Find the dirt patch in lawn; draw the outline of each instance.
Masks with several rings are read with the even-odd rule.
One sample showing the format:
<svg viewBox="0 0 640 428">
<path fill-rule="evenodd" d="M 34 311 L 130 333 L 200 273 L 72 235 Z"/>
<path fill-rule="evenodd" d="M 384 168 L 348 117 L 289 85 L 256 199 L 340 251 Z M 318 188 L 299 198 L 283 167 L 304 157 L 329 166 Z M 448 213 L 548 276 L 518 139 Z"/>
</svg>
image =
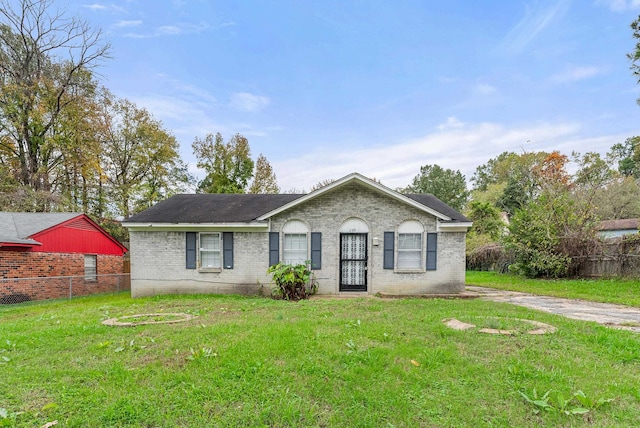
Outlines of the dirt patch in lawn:
<svg viewBox="0 0 640 428">
<path fill-rule="evenodd" d="M 155 313 L 153 314 L 138 314 L 111 318 L 103 321 L 102 324 L 109 326 L 118 326 L 127 327 L 140 325 L 161 324 L 169 324 L 185 322 L 194 318 L 196 316 L 185 313 Z"/>
</svg>

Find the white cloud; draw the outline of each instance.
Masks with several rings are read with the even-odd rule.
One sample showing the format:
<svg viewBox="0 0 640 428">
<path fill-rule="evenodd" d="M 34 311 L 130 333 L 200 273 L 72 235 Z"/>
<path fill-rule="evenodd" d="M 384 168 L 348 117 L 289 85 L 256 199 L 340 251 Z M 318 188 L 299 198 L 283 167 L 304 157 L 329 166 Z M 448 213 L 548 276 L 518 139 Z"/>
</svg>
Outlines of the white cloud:
<svg viewBox="0 0 640 428">
<path fill-rule="evenodd" d="M 239 92 L 231 95 L 230 100 L 230 106 L 235 109 L 240 111 L 249 112 L 255 112 L 260 111 L 267 107 L 270 103 L 270 99 L 264 96 L 254 95 L 250 93 L 244 92 Z"/>
<path fill-rule="evenodd" d="M 482 95 L 486 95 L 491 94 L 496 92 L 496 88 L 493 86 L 488 84 L 482 83 L 480 83 L 475 85 L 473 89 L 475 93 Z"/>
<path fill-rule="evenodd" d="M 94 3 L 92 4 L 88 4 L 82 6 L 84 7 L 95 11 L 100 10 L 106 10 L 107 8 L 107 6 L 103 4 Z"/>
<path fill-rule="evenodd" d="M 118 20 L 114 25 L 114 27 L 119 28 L 129 27 L 133 27 L 141 25 L 143 21 L 141 20 Z"/>
<path fill-rule="evenodd" d="M 586 79 L 590 78 L 603 73 L 605 69 L 595 66 L 577 66 L 571 65 L 561 72 L 556 74 L 551 77 L 551 80 L 556 83 L 568 83 Z"/>
<path fill-rule="evenodd" d="M 617 12 L 621 12 L 629 10 L 636 9 L 640 8 L 640 0 L 598 0 L 597 3 L 606 5 L 608 7 L 612 10 Z"/>
<path fill-rule="evenodd" d="M 557 150 L 569 154 L 578 147 L 582 152 L 593 151 L 604 154 L 612 145 L 625 139 L 623 135 L 609 135 L 587 138 L 580 135 L 581 127 L 578 123 L 540 123 L 511 127 L 496 123 L 467 124 L 446 128 L 412 141 L 402 141 L 387 145 L 346 150 L 335 150 L 319 148 L 300 156 L 284 158 L 270 159 L 278 178 L 279 185 L 285 191 L 292 188 L 309 190 L 314 184 L 328 178 L 339 178 L 353 172 L 359 172 L 368 177 L 375 177 L 389 188 L 405 187 L 419 171 L 421 166 L 428 164 L 437 164 L 443 167 L 461 171 L 469 181 L 477 167 L 505 151 L 550 151 Z M 462 122 L 455 118 L 448 118 L 447 122 L 457 124 Z"/>
<path fill-rule="evenodd" d="M 446 130 L 451 129 L 460 128 L 464 126 L 464 123 L 462 122 L 457 118 L 453 116 L 449 117 L 448 117 L 445 123 L 439 124 L 436 128 L 439 130 Z"/>
<path fill-rule="evenodd" d="M 174 36 L 186 34 L 195 34 L 203 32 L 210 28 L 209 24 L 202 22 L 197 24 L 191 23 L 180 23 L 169 25 L 160 26 L 154 31 L 150 33 L 128 33 L 123 35 L 123 37 L 141 39 L 166 36 Z"/>
<path fill-rule="evenodd" d="M 169 25 L 165 26 L 162 26 L 157 29 L 157 34 L 164 35 L 176 35 L 182 33 L 182 29 L 180 27 L 173 25 Z"/>
<path fill-rule="evenodd" d="M 514 54 L 523 52 L 528 45 L 547 27 L 555 20 L 563 16 L 569 8 L 570 0 L 557 0 L 554 5 L 547 7 L 537 7 L 531 8 L 526 5 L 525 15 L 509 32 L 503 40 L 500 46 L 501 50 Z"/>
<path fill-rule="evenodd" d="M 93 11 L 110 11 L 114 13 L 125 13 L 126 11 L 125 7 L 120 6 L 110 3 L 111 4 L 95 3 L 90 4 L 85 4 L 81 6 L 88 9 L 90 9 Z"/>
</svg>

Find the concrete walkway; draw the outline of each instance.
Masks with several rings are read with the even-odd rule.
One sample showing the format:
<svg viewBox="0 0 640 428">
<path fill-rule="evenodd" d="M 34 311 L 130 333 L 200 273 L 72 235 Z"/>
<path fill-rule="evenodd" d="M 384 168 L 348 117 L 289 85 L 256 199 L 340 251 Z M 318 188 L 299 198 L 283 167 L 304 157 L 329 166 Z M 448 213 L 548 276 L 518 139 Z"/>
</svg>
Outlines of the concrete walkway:
<svg viewBox="0 0 640 428">
<path fill-rule="evenodd" d="M 532 295 L 525 293 L 466 285 L 466 293 L 476 295 L 480 299 L 514 304 L 579 320 L 592 321 L 614 328 L 624 329 L 640 333 L 640 308 L 611 304 L 590 302 L 581 300 Z"/>
</svg>

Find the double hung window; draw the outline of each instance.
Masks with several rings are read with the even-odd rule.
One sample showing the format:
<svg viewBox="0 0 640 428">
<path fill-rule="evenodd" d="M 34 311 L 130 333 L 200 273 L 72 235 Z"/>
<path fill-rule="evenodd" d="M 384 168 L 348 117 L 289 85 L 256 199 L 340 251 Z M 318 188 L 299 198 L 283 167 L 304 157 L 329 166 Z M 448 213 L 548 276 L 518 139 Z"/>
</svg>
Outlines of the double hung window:
<svg viewBox="0 0 640 428">
<path fill-rule="evenodd" d="M 418 233 L 402 233 L 398 235 L 398 244 L 397 269 L 420 269 L 422 264 L 422 234 Z"/>
<path fill-rule="evenodd" d="M 284 264 L 292 264 L 294 265 L 303 263 L 308 259 L 307 254 L 307 234 L 284 234 L 283 251 Z"/>
<path fill-rule="evenodd" d="M 305 263 L 309 258 L 308 253 L 308 226 L 300 220 L 291 220 L 286 223 L 283 228 L 283 262 L 286 264 L 293 264 L 293 265 Z"/>
<path fill-rule="evenodd" d="M 423 269 L 423 235 L 424 227 L 418 221 L 410 220 L 402 223 L 398 228 L 397 257 L 396 268 L 402 270 L 416 270 Z"/>
<path fill-rule="evenodd" d="M 221 233 L 199 233 L 200 245 L 199 244 L 200 263 L 200 267 L 204 269 L 220 269 L 222 266 L 222 244 Z"/>
</svg>

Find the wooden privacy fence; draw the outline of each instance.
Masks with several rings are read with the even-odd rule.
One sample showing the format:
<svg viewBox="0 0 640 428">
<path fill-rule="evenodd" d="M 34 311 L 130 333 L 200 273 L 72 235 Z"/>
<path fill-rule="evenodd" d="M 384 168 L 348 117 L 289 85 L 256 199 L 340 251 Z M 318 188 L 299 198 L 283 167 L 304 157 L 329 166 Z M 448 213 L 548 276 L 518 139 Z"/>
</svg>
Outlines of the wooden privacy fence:
<svg viewBox="0 0 640 428">
<path fill-rule="evenodd" d="M 640 240 L 635 238 L 623 239 L 616 239 L 608 240 L 603 243 L 591 254 L 580 260 L 580 266 L 579 275 L 585 277 L 625 277 L 640 278 Z"/>
</svg>

